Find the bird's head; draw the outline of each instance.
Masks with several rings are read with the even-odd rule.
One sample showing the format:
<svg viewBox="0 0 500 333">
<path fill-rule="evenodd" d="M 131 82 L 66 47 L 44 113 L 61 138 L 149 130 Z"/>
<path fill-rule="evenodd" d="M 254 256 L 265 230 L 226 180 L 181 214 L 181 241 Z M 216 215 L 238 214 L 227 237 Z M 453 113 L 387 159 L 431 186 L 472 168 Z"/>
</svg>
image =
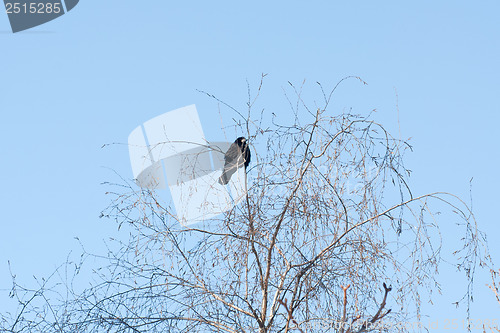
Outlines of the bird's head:
<svg viewBox="0 0 500 333">
<path fill-rule="evenodd" d="M 239 147 L 243 149 L 242 150 L 246 147 L 247 143 L 246 138 L 244 137 L 238 137 L 235 141 L 236 145 L 237 143 Z"/>
</svg>

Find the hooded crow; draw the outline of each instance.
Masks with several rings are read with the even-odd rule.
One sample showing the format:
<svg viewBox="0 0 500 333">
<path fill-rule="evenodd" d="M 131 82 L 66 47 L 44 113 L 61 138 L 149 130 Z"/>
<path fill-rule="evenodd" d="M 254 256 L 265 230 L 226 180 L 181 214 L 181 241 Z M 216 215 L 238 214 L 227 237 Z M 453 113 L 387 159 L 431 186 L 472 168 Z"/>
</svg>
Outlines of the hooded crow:
<svg viewBox="0 0 500 333">
<path fill-rule="evenodd" d="M 225 163 L 221 177 L 219 179 L 219 183 L 223 185 L 227 185 L 231 177 L 240 167 L 245 166 L 245 172 L 248 165 L 249 165 L 251 156 L 247 141 L 244 137 L 238 137 L 231 145 L 226 153 L 224 157 Z"/>
</svg>

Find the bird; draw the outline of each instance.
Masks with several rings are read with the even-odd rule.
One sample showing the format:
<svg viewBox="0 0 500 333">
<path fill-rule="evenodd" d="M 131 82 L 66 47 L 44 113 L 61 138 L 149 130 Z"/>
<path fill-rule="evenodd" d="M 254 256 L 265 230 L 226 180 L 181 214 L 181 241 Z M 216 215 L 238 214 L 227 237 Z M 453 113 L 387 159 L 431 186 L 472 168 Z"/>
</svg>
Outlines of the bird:
<svg viewBox="0 0 500 333">
<path fill-rule="evenodd" d="M 231 145 L 225 154 L 224 157 L 225 162 L 222 174 L 218 181 L 222 185 L 227 185 L 231 177 L 240 167 L 245 166 L 245 172 L 250 162 L 251 155 L 246 138 L 244 137 L 238 137 Z"/>
</svg>

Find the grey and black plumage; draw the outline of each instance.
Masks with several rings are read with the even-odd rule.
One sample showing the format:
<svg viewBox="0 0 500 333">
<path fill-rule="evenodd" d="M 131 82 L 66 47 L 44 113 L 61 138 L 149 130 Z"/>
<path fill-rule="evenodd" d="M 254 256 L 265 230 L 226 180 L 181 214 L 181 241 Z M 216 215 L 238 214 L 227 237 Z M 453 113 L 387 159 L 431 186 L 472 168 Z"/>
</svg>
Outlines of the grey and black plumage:
<svg viewBox="0 0 500 333">
<path fill-rule="evenodd" d="M 238 137 L 231 145 L 228 150 L 225 154 L 224 158 L 225 162 L 222 174 L 219 179 L 219 183 L 223 185 L 227 185 L 231 177 L 237 170 L 239 168 L 245 166 L 245 171 L 250 162 L 251 156 L 247 141 L 244 137 Z"/>
</svg>

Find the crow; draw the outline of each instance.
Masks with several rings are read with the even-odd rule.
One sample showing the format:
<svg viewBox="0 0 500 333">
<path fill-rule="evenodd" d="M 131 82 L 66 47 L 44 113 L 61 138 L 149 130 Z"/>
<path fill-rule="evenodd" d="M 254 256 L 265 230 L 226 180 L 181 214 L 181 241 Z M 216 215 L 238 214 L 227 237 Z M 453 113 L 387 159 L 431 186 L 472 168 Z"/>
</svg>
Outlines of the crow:
<svg viewBox="0 0 500 333">
<path fill-rule="evenodd" d="M 231 145 L 225 154 L 224 159 L 225 163 L 221 177 L 219 179 L 219 183 L 223 185 L 227 185 L 231 177 L 237 170 L 239 168 L 243 166 L 245 167 L 245 171 L 250 162 L 251 154 L 246 139 L 243 137 L 238 137 Z"/>
</svg>

